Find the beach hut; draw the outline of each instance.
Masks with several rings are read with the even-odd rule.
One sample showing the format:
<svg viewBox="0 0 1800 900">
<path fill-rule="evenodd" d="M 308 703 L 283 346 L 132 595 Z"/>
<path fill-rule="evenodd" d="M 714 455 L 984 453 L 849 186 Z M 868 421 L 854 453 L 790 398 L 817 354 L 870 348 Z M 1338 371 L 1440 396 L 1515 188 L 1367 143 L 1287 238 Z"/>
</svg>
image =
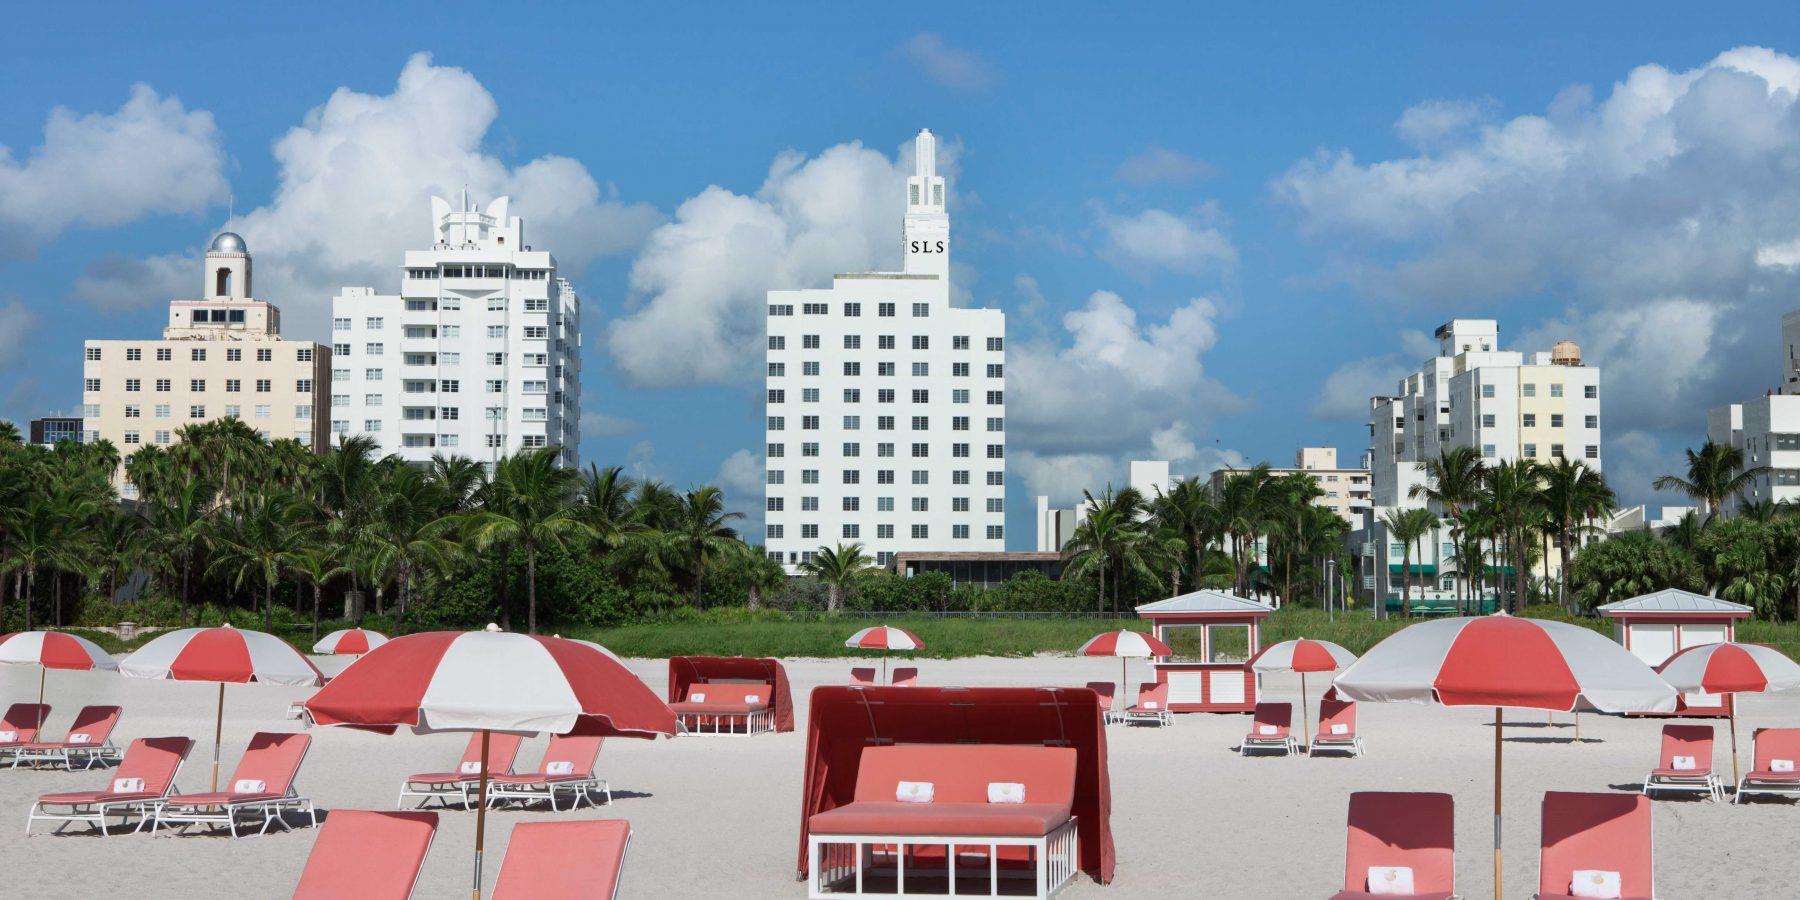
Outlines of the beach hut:
<svg viewBox="0 0 1800 900">
<path fill-rule="evenodd" d="M 1271 614 L 1270 606 L 1222 591 L 1201 590 L 1137 607 L 1138 616 L 1150 620 L 1157 638 L 1170 647 L 1172 653 L 1153 662 L 1157 683 L 1168 683 L 1169 709 L 1173 712 L 1252 712 L 1257 702 L 1257 682 L 1248 662 L 1260 649 L 1260 623 Z"/>
<path fill-rule="evenodd" d="M 1677 589 L 1666 589 L 1599 606 L 1598 611 L 1613 622 L 1615 640 L 1648 665 L 1658 667 L 1679 652 L 1694 647 L 1735 641 L 1735 623 L 1749 618 L 1753 611 L 1749 606 Z M 1689 693 L 1681 696 L 1676 714 L 1691 717 L 1729 717 L 1732 700 L 1728 695 Z"/>
<path fill-rule="evenodd" d="M 668 680 L 668 702 L 672 705 L 690 700 L 691 693 L 696 690 L 706 693 L 706 685 L 747 685 L 762 688 L 761 693 L 769 711 L 767 731 L 788 732 L 795 730 L 790 687 L 785 669 L 779 661 L 771 658 L 692 656 L 670 657 Z"/>
</svg>

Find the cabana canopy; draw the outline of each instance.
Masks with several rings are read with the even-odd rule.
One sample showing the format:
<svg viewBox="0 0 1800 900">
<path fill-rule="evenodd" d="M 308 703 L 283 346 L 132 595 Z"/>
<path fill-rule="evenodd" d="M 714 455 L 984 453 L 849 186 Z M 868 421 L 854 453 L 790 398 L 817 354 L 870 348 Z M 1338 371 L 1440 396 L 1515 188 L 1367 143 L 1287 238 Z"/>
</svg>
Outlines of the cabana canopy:
<svg viewBox="0 0 1800 900">
<path fill-rule="evenodd" d="M 1078 817 L 1082 870 L 1099 883 L 1110 883 L 1116 858 L 1110 828 L 1110 795 L 1104 722 L 1093 691 L 1085 688 L 824 686 L 815 687 L 811 695 L 798 868 L 803 879 L 808 871 L 808 827 L 812 816 L 852 802 L 863 747 L 899 744 L 1001 744 L 1074 747 L 1078 753 L 1072 813 Z"/>
<path fill-rule="evenodd" d="M 691 684 L 713 681 L 748 681 L 765 682 L 772 685 L 772 700 L 777 732 L 790 732 L 795 729 L 791 693 L 785 670 L 779 661 L 771 658 L 676 656 L 669 659 L 668 703 L 676 703 L 685 698 Z"/>
</svg>

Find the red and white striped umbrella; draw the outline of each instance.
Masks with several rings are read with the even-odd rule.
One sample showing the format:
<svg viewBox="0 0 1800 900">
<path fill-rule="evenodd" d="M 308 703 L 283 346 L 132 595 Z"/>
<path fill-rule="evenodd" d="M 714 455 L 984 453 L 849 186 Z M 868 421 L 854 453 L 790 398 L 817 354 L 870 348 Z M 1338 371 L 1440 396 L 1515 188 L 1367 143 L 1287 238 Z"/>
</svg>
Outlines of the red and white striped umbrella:
<svg viewBox="0 0 1800 900">
<path fill-rule="evenodd" d="M 1097 635 L 1084 643 L 1078 651 L 1079 655 L 1113 657 L 1146 658 L 1172 655 L 1172 651 L 1167 645 L 1152 635 L 1144 632 L 1127 629 L 1122 629 Z"/>
<path fill-rule="evenodd" d="M 1726 642 L 1690 647 L 1679 652 L 1664 662 L 1659 669 L 1662 678 L 1678 691 L 1715 694 L 1759 693 L 1800 688 L 1800 664 L 1771 647 L 1757 644 Z M 1735 726 L 1736 701 L 1730 704 L 1730 728 L 1733 763 L 1733 784 L 1738 781 L 1738 757 Z"/>
<path fill-rule="evenodd" d="M 1292 672 L 1301 673 L 1331 671 L 1346 667 L 1355 662 L 1357 657 L 1345 648 L 1333 642 L 1301 638 L 1277 643 L 1264 648 L 1251 659 L 1249 664 L 1253 670 L 1261 673 L 1280 672 Z"/>
<path fill-rule="evenodd" d="M 614 736 L 648 738 L 676 733 L 676 716 L 654 691 L 596 644 L 566 639 L 492 631 L 419 633 L 392 639 L 358 659 L 304 704 L 314 723 L 388 731 L 404 726 L 421 733 L 444 731 L 479 731 L 483 733 L 474 864 L 474 896 L 479 899 L 485 826 L 488 734 L 493 731 Z"/>
<path fill-rule="evenodd" d="M 222 711 L 226 684 L 256 682 L 292 686 L 317 686 L 324 681 L 322 674 L 299 650 L 277 636 L 262 632 L 234 629 L 228 624 L 222 627 L 178 629 L 154 638 L 119 663 L 119 671 L 125 676 L 138 678 L 214 682 L 219 684 L 213 760 L 213 791 L 217 791 L 220 745 L 222 737 Z"/>
<path fill-rule="evenodd" d="M 358 628 L 334 631 L 317 641 L 313 648 L 313 653 L 328 655 L 358 655 L 365 654 L 388 641 L 387 637 L 377 632 Z"/>
<path fill-rule="evenodd" d="M 41 717 L 43 708 L 47 669 L 83 670 L 101 669 L 116 670 L 119 664 L 96 644 L 84 638 L 60 632 L 32 631 L 0 635 L 0 665 L 34 665 L 40 668 L 40 687 L 38 705 Z M 41 729 L 44 722 L 40 720 L 37 726 Z"/>
<path fill-rule="evenodd" d="M 1501 860 L 1502 707 L 1572 712 L 1580 700 L 1607 712 L 1673 712 L 1677 693 L 1636 656 L 1596 631 L 1568 623 L 1520 618 L 1502 614 L 1438 619 L 1409 626 L 1381 641 L 1334 679 L 1339 694 L 1352 700 L 1494 707 L 1495 857 L 1495 899 L 1502 897 Z"/>
<path fill-rule="evenodd" d="M 1126 629 L 1098 634 L 1084 643 L 1078 651 L 1080 655 L 1093 656 L 1119 657 L 1121 661 L 1121 680 L 1117 696 L 1122 704 L 1127 697 L 1128 686 L 1127 667 L 1129 658 L 1146 658 L 1172 655 L 1172 650 L 1152 634 Z"/>
<path fill-rule="evenodd" d="M 1310 705 L 1307 696 L 1306 673 L 1332 671 L 1354 663 L 1357 657 L 1345 648 L 1333 642 L 1301 638 L 1277 643 L 1264 648 L 1251 658 L 1249 664 L 1253 671 L 1263 674 L 1277 672 L 1294 672 L 1299 674 L 1302 698 L 1301 707 L 1303 723 L 1302 748 L 1310 742 Z"/>
<path fill-rule="evenodd" d="M 912 650 L 923 649 L 925 645 L 917 636 L 903 629 L 883 625 L 866 628 L 857 632 L 846 641 L 845 646 L 850 648 L 896 650 Z"/>
<path fill-rule="evenodd" d="M 887 681 L 887 652 L 891 650 L 916 650 L 925 648 L 924 642 L 915 635 L 903 629 L 883 625 L 866 628 L 858 631 L 845 642 L 846 647 L 856 649 L 879 649 L 883 651 L 882 659 L 883 681 Z"/>
</svg>

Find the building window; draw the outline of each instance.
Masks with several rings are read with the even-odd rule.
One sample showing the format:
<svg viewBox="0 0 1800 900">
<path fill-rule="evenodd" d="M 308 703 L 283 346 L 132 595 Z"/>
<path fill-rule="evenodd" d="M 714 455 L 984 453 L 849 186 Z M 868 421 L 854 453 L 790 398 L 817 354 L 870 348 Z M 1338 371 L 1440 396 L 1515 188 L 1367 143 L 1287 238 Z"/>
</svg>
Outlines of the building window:
<svg viewBox="0 0 1800 900">
<path fill-rule="evenodd" d="M 168 348 L 158 348 L 156 351 L 156 357 L 157 361 L 172 361 L 172 349 Z"/>
<path fill-rule="evenodd" d="M 929 512 L 929 498 L 923 497 L 915 497 L 911 499 L 911 509 L 915 512 Z"/>
<path fill-rule="evenodd" d="M 171 379 L 165 379 L 157 379 L 155 383 L 155 389 L 160 392 L 167 392 L 171 390 Z"/>
<path fill-rule="evenodd" d="M 912 304 L 912 317 L 929 317 L 929 304 L 922 302 L 916 302 Z"/>
<path fill-rule="evenodd" d="M 785 399 L 785 394 L 784 390 L 772 389 L 767 391 L 767 402 L 772 404 L 775 403 L 783 403 Z"/>
<path fill-rule="evenodd" d="M 829 315 L 829 305 L 822 303 L 806 303 L 802 305 L 802 313 L 805 315 Z"/>
<path fill-rule="evenodd" d="M 802 372 L 803 376 L 819 376 L 821 373 L 821 364 L 817 361 L 803 361 L 802 365 L 803 367 Z"/>
<path fill-rule="evenodd" d="M 802 388 L 802 403 L 816 403 L 820 402 L 820 389 L 816 388 Z"/>
<path fill-rule="evenodd" d="M 1528 443 L 1523 445 L 1523 457 L 1534 459 L 1537 457 L 1537 446 L 1533 443 Z"/>
<path fill-rule="evenodd" d="M 987 447 L 987 458 L 992 459 L 999 459 L 1004 458 L 1004 445 L 996 444 L 989 444 Z"/>
<path fill-rule="evenodd" d="M 844 349 L 851 350 L 860 350 L 860 335 L 844 335 L 843 342 Z"/>
<path fill-rule="evenodd" d="M 1523 397 L 1536 397 L 1536 385 L 1533 383 L 1525 383 L 1521 385 L 1521 393 Z"/>
<path fill-rule="evenodd" d="M 969 536 L 969 526 L 966 524 L 952 524 L 952 539 L 967 539 Z"/>
<path fill-rule="evenodd" d="M 884 540 L 893 539 L 894 535 L 894 526 L 891 524 L 877 524 L 877 537 Z"/>
<path fill-rule="evenodd" d="M 878 303 L 878 316 L 883 317 L 895 317 L 896 305 L 890 302 L 888 303 Z"/>
<path fill-rule="evenodd" d="M 770 304 L 768 308 L 768 312 L 771 317 L 788 316 L 793 316 L 793 306 L 790 304 Z"/>
<path fill-rule="evenodd" d="M 96 378 L 86 378 L 84 381 L 84 391 L 91 392 L 97 392 L 102 390 L 102 383 L 100 379 Z"/>
<path fill-rule="evenodd" d="M 1002 540 L 1004 536 L 1004 527 L 999 525 L 990 525 L 986 527 L 987 540 Z"/>
<path fill-rule="evenodd" d="M 87 347 L 85 350 L 85 359 L 88 361 L 99 361 L 103 358 L 101 348 L 95 347 Z"/>
<path fill-rule="evenodd" d="M 843 393 L 843 399 L 845 403 L 856 403 L 860 402 L 860 389 L 845 389 Z"/>
<path fill-rule="evenodd" d="M 843 470 L 841 474 L 841 483 L 845 485 L 856 485 L 860 483 L 860 470 Z"/>
<path fill-rule="evenodd" d="M 928 444 L 924 443 L 913 443 L 911 446 L 911 454 L 913 458 L 927 458 L 929 454 Z"/>
<path fill-rule="evenodd" d="M 970 474 L 968 470 L 955 470 L 953 473 L 953 484 L 958 485 L 965 485 L 969 484 L 970 478 Z"/>
<path fill-rule="evenodd" d="M 889 361 L 878 362 L 878 376 L 883 377 L 891 377 L 896 375 L 896 363 Z"/>
<path fill-rule="evenodd" d="M 1550 396 L 1553 398 L 1559 398 L 1564 396 L 1564 385 L 1560 383 L 1552 383 L 1550 386 Z"/>
<path fill-rule="evenodd" d="M 927 377 L 929 373 L 929 363 L 925 362 L 914 362 L 911 369 L 913 377 Z"/>
<path fill-rule="evenodd" d="M 203 379 L 190 379 L 190 392 L 204 392 L 206 389 L 206 381 Z"/>
<path fill-rule="evenodd" d="M 990 405 L 1004 405 L 1004 391 L 987 391 L 987 403 Z"/>
<path fill-rule="evenodd" d="M 127 361 L 141 361 L 142 357 L 142 349 L 134 347 L 126 349 L 126 357 Z"/>
<path fill-rule="evenodd" d="M 191 361 L 202 362 L 206 360 L 206 349 L 202 348 L 194 348 L 190 350 Z"/>
<path fill-rule="evenodd" d="M 768 524 L 766 527 L 766 537 L 770 539 L 783 539 L 783 534 L 784 526 L 779 524 Z"/>
<path fill-rule="evenodd" d="M 911 483 L 915 485 L 924 485 L 929 483 L 929 470 L 911 470 Z"/>
<path fill-rule="evenodd" d="M 1481 397 L 1486 398 L 1491 398 L 1495 397 L 1495 385 L 1491 384 L 1483 384 L 1481 387 Z"/>
<path fill-rule="evenodd" d="M 1004 513 L 1004 502 L 1003 498 L 988 498 L 986 501 L 986 511 L 990 513 Z"/>
<path fill-rule="evenodd" d="M 141 389 L 141 379 L 126 379 L 126 392 L 139 392 Z M 90 390 L 98 390 L 97 382 Z"/>
<path fill-rule="evenodd" d="M 154 416 L 158 418 L 169 418 L 171 415 L 171 406 L 168 404 L 156 404 L 153 409 Z"/>
<path fill-rule="evenodd" d="M 1584 424 L 1586 428 L 1595 429 L 1599 427 L 1597 415 L 1586 415 L 1584 418 Z"/>
<path fill-rule="evenodd" d="M 1560 459 L 1564 457 L 1564 448 L 1562 444 L 1552 444 L 1551 447 L 1550 454 L 1552 458 Z"/>
<path fill-rule="evenodd" d="M 1598 391 L 1597 386 L 1593 385 L 1584 386 L 1584 398 L 1589 399 L 1597 399 Z"/>
<path fill-rule="evenodd" d="M 929 535 L 929 529 L 927 525 L 923 524 L 915 524 L 911 526 L 911 537 L 916 540 L 928 539 Z"/>
<path fill-rule="evenodd" d="M 986 339 L 986 347 L 988 351 L 1003 351 L 1003 337 L 990 337 Z"/>
<path fill-rule="evenodd" d="M 1564 424 L 1564 418 L 1562 414 L 1552 414 L 1550 423 L 1552 428 L 1561 428 Z"/>
<path fill-rule="evenodd" d="M 929 391 L 926 389 L 914 389 L 912 392 L 912 403 L 929 403 Z"/>
<path fill-rule="evenodd" d="M 929 335 L 914 335 L 912 338 L 912 350 L 929 350 Z"/>
<path fill-rule="evenodd" d="M 1522 426 L 1527 428 L 1536 427 L 1536 415 L 1531 413 L 1522 414 Z M 1491 427 L 1491 422 L 1492 416 L 1484 416 L 1484 425 Z"/>
<path fill-rule="evenodd" d="M 226 351 L 226 362 L 241 362 L 242 358 L 242 353 L 241 349 L 235 348 L 228 348 Z"/>
<path fill-rule="evenodd" d="M 1492 414 L 1484 414 L 1481 418 L 1481 425 L 1485 428 L 1493 428 L 1496 424 L 1496 417 Z"/>
<path fill-rule="evenodd" d="M 991 471 L 986 473 L 986 483 L 990 486 L 1004 486 L 1004 471 Z"/>
<path fill-rule="evenodd" d="M 814 540 L 818 539 L 818 524 L 801 524 L 801 538 L 804 540 Z"/>
<path fill-rule="evenodd" d="M 296 391 L 300 393 L 311 393 L 313 390 L 313 379 L 298 379 L 296 382 Z"/>
<path fill-rule="evenodd" d="M 1584 449 L 1584 455 L 1586 459 L 1599 459 L 1599 449 L 1598 445 L 1586 445 Z"/>
<path fill-rule="evenodd" d="M 206 417 L 204 405 L 191 405 L 189 415 L 190 419 L 203 419 Z"/>
<path fill-rule="evenodd" d="M 844 304 L 843 315 L 847 317 L 860 317 L 861 304 L 853 302 Z"/>
<path fill-rule="evenodd" d="M 785 336 L 769 336 L 768 341 L 768 349 L 775 351 L 785 350 Z"/>
</svg>

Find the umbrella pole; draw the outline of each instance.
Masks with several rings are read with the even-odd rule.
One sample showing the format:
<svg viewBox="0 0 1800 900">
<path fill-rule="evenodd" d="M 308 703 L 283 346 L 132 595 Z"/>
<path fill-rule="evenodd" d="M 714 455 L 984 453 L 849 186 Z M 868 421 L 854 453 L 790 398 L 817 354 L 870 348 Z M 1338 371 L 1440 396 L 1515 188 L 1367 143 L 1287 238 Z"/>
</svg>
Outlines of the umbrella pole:
<svg viewBox="0 0 1800 900">
<path fill-rule="evenodd" d="M 1310 741 L 1309 732 L 1309 707 L 1306 688 L 1306 676 L 1303 671 L 1300 675 L 1302 700 L 1303 738 L 1301 748 L 1302 752 L 1306 752 Z"/>
<path fill-rule="evenodd" d="M 1731 738 L 1731 745 L 1733 768 L 1733 786 L 1737 785 L 1739 781 L 1739 770 L 1735 723 L 1735 694 L 1728 697 L 1729 707 L 1729 726 Z"/>
<path fill-rule="evenodd" d="M 40 687 L 37 712 L 38 716 L 37 729 L 41 732 L 46 716 L 46 711 L 44 707 L 45 683 L 47 668 L 40 664 Z"/>
<path fill-rule="evenodd" d="M 225 688 L 225 682 L 221 681 L 219 685 L 219 691 L 215 722 L 215 743 L 212 764 L 212 791 L 216 793 L 218 789 L 218 778 L 220 759 L 220 746 L 222 738 L 222 711 Z"/>
<path fill-rule="evenodd" d="M 1119 697 L 1119 702 L 1122 708 L 1126 708 L 1129 706 L 1127 689 L 1128 681 L 1128 658 L 1124 657 L 1120 657 L 1121 661 L 1121 677 Z"/>
<path fill-rule="evenodd" d="M 882 681 L 891 685 L 891 681 L 888 675 L 888 669 L 887 652 L 884 648 L 882 659 Z"/>
<path fill-rule="evenodd" d="M 1502 734 L 1503 724 L 1501 707 L 1495 707 L 1494 786 L 1494 894 L 1495 900 L 1501 900 L 1502 866 L 1502 832 L 1501 828 L 1502 816 Z"/>
<path fill-rule="evenodd" d="M 477 817 L 472 894 L 475 900 L 480 900 L 482 884 L 482 862 L 484 845 L 485 813 L 487 806 L 488 774 L 489 730 L 483 728 L 481 744 L 481 765 L 479 779 Z"/>
</svg>

